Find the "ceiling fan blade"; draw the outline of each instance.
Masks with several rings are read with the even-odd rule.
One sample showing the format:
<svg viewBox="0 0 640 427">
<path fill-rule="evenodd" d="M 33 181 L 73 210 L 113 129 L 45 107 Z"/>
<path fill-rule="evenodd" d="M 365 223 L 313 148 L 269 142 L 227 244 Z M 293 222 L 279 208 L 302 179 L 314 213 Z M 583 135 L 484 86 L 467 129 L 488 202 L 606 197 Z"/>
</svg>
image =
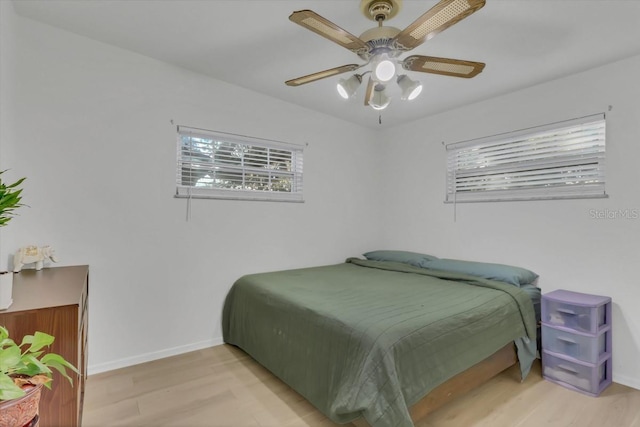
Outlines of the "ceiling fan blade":
<svg viewBox="0 0 640 427">
<path fill-rule="evenodd" d="M 285 82 L 286 85 L 291 86 L 299 86 L 308 83 L 343 73 L 356 70 L 361 67 L 361 65 L 355 64 L 349 64 L 325 70 L 304 76 L 289 80 Z"/>
<path fill-rule="evenodd" d="M 468 61 L 444 58 L 433 57 L 417 55 L 413 55 L 406 58 L 402 63 L 403 68 L 407 70 L 451 76 L 456 77 L 471 78 L 483 71 L 486 64 L 479 62 Z"/>
<path fill-rule="evenodd" d="M 403 51 L 407 51 L 412 49 L 439 33 L 475 12 L 484 6 L 486 0 L 442 0 L 403 30 L 392 40 L 392 45 L 397 49 Z"/>
<path fill-rule="evenodd" d="M 330 21 L 310 10 L 300 10 L 292 13 L 289 18 L 292 21 L 358 54 L 369 52 L 370 48 L 368 44 Z"/>
<path fill-rule="evenodd" d="M 374 85 L 373 81 L 370 76 L 369 78 L 364 99 L 364 105 L 369 107 L 369 103 L 373 96 L 374 89 Z"/>
</svg>

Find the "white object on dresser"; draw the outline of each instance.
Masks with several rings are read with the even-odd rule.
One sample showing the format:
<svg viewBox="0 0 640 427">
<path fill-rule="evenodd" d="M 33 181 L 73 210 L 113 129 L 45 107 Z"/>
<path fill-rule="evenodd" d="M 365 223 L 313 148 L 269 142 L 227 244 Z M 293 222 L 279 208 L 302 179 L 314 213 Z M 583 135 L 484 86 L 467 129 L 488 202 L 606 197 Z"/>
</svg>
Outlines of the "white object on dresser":
<svg viewBox="0 0 640 427">
<path fill-rule="evenodd" d="M 15 253 L 13 261 L 14 267 L 14 272 L 20 272 L 23 266 L 27 264 L 35 263 L 35 269 L 40 270 L 43 268 L 45 260 L 50 260 L 57 263 L 57 259 L 55 255 L 54 250 L 51 246 L 44 246 L 40 247 L 32 245 L 21 248 Z"/>
<path fill-rule="evenodd" d="M 563 290 L 558 290 L 542 295 L 542 366 L 544 378 L 576 391 L 596 397 L 612 382 L 612 350 L 611 298 L 607 297 Z"/>
<path fill-rule="evenodd" d="M 13 302 L 12 296 L 13 282 L 13 272 L 6 272 L 2 271 L 0 274 L 0 310 L 4 310 L 10 307 Z"/>
</svg>

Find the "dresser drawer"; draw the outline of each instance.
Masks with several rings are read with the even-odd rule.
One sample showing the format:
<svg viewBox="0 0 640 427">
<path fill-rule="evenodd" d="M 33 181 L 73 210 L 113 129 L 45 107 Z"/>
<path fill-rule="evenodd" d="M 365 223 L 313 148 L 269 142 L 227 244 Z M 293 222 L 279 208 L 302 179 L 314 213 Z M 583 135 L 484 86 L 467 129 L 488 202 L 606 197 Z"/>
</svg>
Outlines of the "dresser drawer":
<svg viewBox="0 0 640 427">
<path fill-rule="evenodd" d="M 547 299 L 542 306 L 541 321 L 554 326 L 559 326 L 572 329 L 583 332 L 594 333 L 598 332 L 602 328 L 609 324 L 607 306 L 603 304 L 598 306 L 592 307 L 551 299 Z"/>
<path fill-rule="evenodd" d="M 542 346 L 544 349 L 554 353 L 559 353 L 586 362 L 595 363 L 599 361 L 602 357 L 611 352 L 611 330 L 609 328 L 597 335 L 589 335 L 576 332 L 571 332 L 561 329 L 542 324 Z"/>
<path fill-rule="evenodd" d="M 599 394 L 605 387 L 611 383 L 611 357 L 609 356 L 598 364 L 590 364 L 574 360 L 570 360 L 543 350 L 542 358 L 543 374 L 544 378 L 552 381 L 569 388 L 595 396 Z"/>
</svg>

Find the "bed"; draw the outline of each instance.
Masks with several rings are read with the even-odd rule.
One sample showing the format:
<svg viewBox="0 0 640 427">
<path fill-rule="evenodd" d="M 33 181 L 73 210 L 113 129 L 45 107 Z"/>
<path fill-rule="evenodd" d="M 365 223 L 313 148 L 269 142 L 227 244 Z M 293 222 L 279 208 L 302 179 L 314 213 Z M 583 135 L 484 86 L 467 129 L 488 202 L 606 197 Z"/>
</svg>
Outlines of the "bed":
<svg viewBox="0 0 640 427">
<path fill-rule="evenodd" d="M 402 262 L 350 258 L 341 264 L 244 276 L 234 283 L 226 299 L 223 311 L 223 336 L 226 343 L 239 347 L 298 392 L 335 423 L 375 427 L 408 426 L 445 401 L 519 361 L 522 377 L 526 376 L 535 357 L 536 315 L 530 295 L 518 286 L 463 273 L 427 268 Z"/>
</svg>

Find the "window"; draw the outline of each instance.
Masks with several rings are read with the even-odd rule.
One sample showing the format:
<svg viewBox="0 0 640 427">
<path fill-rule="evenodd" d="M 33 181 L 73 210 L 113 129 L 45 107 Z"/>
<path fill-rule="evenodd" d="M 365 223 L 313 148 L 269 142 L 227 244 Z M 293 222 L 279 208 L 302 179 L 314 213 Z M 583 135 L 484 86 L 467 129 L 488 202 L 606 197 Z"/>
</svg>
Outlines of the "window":
<svg viewBox="0 0 640 427">
<path fill-rule="evenodd" d="M 176 197 L 212 198 L 303 202 L 302 188 L 303 150 L 301 146 L 287 143 L 178 126 L 177 158 L 177 184 Z"/>
<path fill-rule="evenodd" d="M 446 202 L 465 202 L 567 198 L 605 197 L 605 117 L 602 114 L 470 141 L 447 145 L 447 177 Z"/>
</svg>

